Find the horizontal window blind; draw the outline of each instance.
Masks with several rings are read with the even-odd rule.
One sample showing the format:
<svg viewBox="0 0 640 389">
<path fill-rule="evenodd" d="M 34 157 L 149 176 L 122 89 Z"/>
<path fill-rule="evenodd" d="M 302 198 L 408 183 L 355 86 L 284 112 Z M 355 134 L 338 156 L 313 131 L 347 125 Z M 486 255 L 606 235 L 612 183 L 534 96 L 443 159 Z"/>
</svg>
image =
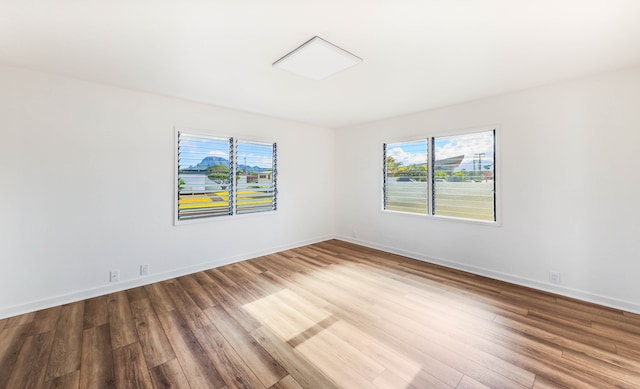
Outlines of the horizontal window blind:
<svg viewBox="0 0 640 389">
<path fill-rule="evenodd" d="M 277 210 L 277 145 L 274 143 L 259 143 L 243 141 L 237 141 L 236 164 L 236 181 L 237 185 L 236 200 L 236 213 L 242 214 Z"/>
<path fill-rule="evenodd" d="M 233 138 L 216 138 L 192 135 L 178 132 L 178 220 L 188 220 L 233 214 L 233 167 L 229 161 L 233 161 Z"/>
<path fill-rule="evenodd" d="M 415 140 L 415 141 L 384 144 L 384 170 L 383 195 L 384 209 L 423 214 L 428 214 L 428 140 Z"/>
</svg>

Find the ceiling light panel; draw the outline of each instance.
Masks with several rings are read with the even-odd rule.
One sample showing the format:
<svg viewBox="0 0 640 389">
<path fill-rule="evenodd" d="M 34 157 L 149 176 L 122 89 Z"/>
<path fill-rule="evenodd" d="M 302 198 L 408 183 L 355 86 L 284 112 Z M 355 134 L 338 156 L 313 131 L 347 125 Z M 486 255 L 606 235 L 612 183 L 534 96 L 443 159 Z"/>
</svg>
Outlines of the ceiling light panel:
<svg viewBox="0 0 640 389">
<path fill-rule="evenodd" d="M 313 80 L 321 80 L 355 65 L 363 61 L 362 59 L 335 45 L 317 36 L 316 36 L 275 62 L 273 66 Z"/>
</svg>

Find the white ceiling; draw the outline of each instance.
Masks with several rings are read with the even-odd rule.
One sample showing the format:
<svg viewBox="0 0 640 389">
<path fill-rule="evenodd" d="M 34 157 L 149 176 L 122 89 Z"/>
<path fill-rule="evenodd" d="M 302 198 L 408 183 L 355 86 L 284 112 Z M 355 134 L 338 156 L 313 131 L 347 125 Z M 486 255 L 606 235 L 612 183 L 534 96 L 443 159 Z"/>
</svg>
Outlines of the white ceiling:
<svg viewBox="0 0 640 389">
<path fill-rule="evenodd" d="M 640 64 L 640 0 L 268 0 L 0 0 L 0 63 L 34 69 L 299 121 L 326 127 L 337 128 L 578 77 Z M 272 63 L 316 34 L 364 59 L 361 64 L 322 81 L 312 81 L 272 67 Z"/>
</svg>

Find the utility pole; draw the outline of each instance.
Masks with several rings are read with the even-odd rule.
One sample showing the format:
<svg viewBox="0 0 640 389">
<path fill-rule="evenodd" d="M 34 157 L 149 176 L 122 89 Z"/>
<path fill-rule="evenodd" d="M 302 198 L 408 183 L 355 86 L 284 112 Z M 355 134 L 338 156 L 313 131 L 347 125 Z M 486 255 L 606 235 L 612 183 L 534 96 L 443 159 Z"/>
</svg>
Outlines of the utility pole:
<svg viewBox="0 0 640 389">
<path fill-rule="evenodd" d="M 481 175 L 482 171 L 482 157 L 486 156 L 485 155 L 485 153 L 475 153 L 473 163 L 474 161 L 474 172 L 478 177 L 478 171 Z M 476 157 L 477 158 L 477 162 L 478 166 L 476 171 Z"/>
</svg>

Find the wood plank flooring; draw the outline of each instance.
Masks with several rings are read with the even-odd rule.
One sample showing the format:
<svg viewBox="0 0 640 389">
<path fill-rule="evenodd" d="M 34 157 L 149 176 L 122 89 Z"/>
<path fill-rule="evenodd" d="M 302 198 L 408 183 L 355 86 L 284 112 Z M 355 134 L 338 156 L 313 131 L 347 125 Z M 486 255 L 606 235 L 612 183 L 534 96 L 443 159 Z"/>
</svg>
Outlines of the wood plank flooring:
<svg viewBox="0 0 640 389">
<path fill-rule="evenodd" d="M 536 291 L 338 241 L 332 240 L 113 294 L 0 320 L 0 388 L 228 388 L 376 388 L 380 389 L 421 388 L 640 388 L 640 316 Z"/>
</svg>

